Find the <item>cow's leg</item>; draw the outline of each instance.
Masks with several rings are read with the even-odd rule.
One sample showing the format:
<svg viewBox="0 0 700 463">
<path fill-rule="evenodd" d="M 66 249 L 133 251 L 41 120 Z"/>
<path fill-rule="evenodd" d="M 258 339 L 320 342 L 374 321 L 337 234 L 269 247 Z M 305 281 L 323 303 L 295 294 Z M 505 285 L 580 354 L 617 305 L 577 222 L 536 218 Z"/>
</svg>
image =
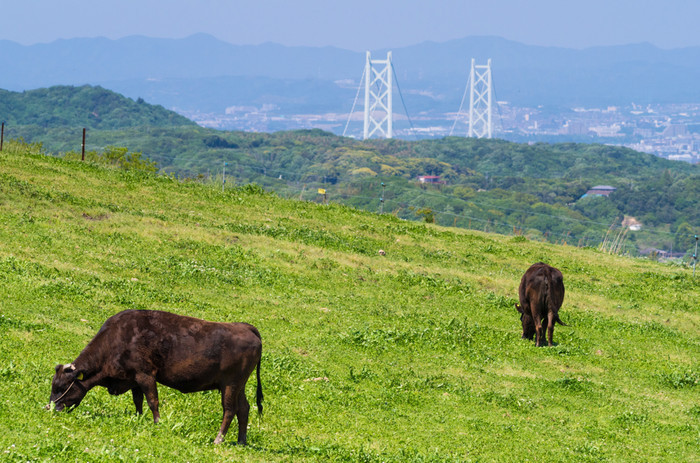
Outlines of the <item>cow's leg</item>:
<svg viewBox="0 0 700 463">
<path fill-rule="evenodd" d="M 549 346 L 553 346 L 553 333 L 555 321 L 555 316 L 554 312 L 549 311 L 551 312 L 548 312 L 548 317 L 547 332 L 548 344 Z"/>
<path fill-rule="evenodd" d="M 157 385 L 154 377 L 146 374 L 136 374 L 136 381 L 143 394 L 145 395 L 147 403 L 153 415 L 154 423 L 158 423 L 160 417 L 158 409 L 159 402 L 158 399 Z"/>
<path fill-rule="evenodd" d="M 134 403 L 136 408 L 137 414 L 141 415 L 143 412 L 143 400 L 144 396 L 143 391 L 138 387 L 136 387 L 131 389 L 133 400 Z"/>
<path fill-rule="evenodd" d="M 521 317 L 522 327 L 523 325 L 523 330 L 522 339 L 532 340 L 535 333 L 534 324 L 532 317 L 529 313 L 524 313 Z"/>
<path fill-rule="evenodd" d="M 542 322 L 540 317 L 539 314 L 534 317 L 534 321 L 536 333 L 536 345 L 537 347 L 541 346 L 544 335 L 544 331 L 542 326 Z"/>
<path fill-rule="evenodd" d="M 238 445 L 246 445 L 247 439 L 247 427 L 248 423 L 250 406 L 245 394 L 245 387 L 242 387 L 238 396 L 237 412 L 236 413 L 239 428 L 238 437 Z"/>
<path fill-rule="evenodd" d="M 223 418 L 220 430 L 214 442 L 216 444 L 222 443 L 234 416 L 236 414 L 237 398 L 237 391 L 235 387 L 231 385 L 228 385 L 221 389 L 222 398 Z"/>
</svg>

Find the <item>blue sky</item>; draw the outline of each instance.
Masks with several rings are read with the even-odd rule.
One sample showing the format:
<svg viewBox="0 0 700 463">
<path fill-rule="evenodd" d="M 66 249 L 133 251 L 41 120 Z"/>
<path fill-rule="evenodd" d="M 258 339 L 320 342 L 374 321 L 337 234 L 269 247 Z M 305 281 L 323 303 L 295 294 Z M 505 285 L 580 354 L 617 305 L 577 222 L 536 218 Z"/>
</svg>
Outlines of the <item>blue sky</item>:
<svg viewBox="0 0 700 463">
<path fill-rule="evenodd" d="M 661 48 L 700 46 L 700 0 L 366 0 L 65 0 L 0 0 L 0 39 L 10 40 L 26 45 L 76 37 L 105 37 L 114 39 L 132 35 L 166 38 L 181 38 L 196 33 L 207 33 L 232 44 L 255 44 L 273 42 L 289 46 L 333 46 L 357 51 L 405 46 L 427 41 L 441 42 L 473 35 L 493 35 L 528 44 L 571 48 L 649 42 Z"/>
</svg>

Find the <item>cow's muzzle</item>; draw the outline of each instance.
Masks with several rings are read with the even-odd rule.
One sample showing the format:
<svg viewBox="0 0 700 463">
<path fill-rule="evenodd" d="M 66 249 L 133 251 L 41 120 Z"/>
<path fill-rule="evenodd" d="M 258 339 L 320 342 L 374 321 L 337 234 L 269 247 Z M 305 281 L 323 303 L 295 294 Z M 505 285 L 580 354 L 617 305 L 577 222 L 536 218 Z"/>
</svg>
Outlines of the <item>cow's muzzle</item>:
<svg viewBox="0 0 700 463">
<path fill-rule="evenodd" d="M 43 408 L 46 410 L 54 411 L 54 410 L 58 411 L 62 410 L 63 407 L 55 402 L 56 401 L 51 401 Z"/>
</svg>

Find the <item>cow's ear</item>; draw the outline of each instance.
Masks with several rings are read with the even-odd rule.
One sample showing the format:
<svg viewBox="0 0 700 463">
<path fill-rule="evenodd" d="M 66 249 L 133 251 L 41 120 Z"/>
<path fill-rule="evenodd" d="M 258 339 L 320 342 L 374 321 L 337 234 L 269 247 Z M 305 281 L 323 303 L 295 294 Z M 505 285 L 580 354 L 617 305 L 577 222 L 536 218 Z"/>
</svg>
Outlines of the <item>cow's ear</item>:
<svg viewBox="0 0 700 463">
<path fill-rule="evenodd" d="M 519 304 L 516 303 L 515 305 L 516 309 L 519 313 L 523 314 L 524 312 L 522 308 Z"/>
</svg>

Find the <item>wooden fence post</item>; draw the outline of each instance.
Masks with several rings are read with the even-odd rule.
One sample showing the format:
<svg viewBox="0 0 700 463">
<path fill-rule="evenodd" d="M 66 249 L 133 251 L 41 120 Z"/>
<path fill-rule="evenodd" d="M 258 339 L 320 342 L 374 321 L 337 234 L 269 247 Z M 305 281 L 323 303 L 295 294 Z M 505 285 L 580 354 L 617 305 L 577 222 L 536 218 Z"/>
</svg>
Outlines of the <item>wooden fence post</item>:
<svg viewBox="0 0 700 463">
<path fill-rule="evenodd" d="M 82 138 L 81 155 L 81 160 L 84 161 L 85 159 L 85 148 L 86 132 L 86 128 L 83 128 Z"/>
</svg>

